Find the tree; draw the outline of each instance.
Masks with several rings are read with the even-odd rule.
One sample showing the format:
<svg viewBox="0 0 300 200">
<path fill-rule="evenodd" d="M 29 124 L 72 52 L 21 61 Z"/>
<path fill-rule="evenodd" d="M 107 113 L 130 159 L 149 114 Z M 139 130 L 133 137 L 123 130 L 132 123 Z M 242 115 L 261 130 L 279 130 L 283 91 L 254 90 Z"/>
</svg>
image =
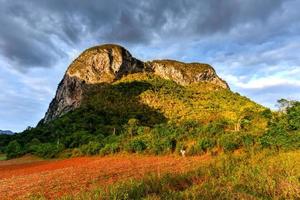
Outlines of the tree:
<svg viewBox="0 0 300 200">
<path fill-rule="evenodd" d="M 277 106 L 278 107 L 280 112 L 286 113 L 287 109 L 292 106 L 292 105 L 294 101 L 289 100 L 285 99 L 281 98 L 283 99 L 280 99 L 276 102 L 278 103 Z"/>
<path fill-rule="evenodd" d="M 241 145 L 242 144 L 240 135 L 235 132 L 233 132 L 231 133 L 223 134 L 219 139 L 219 144 L 223 149 L 224 151 L 228 152 L 233 151 L 239 148 Z"/>
<path fill-rule="evenodd" d="M 267 109 L 264 110 L 260 113 L 262 117 L 266 118 L 267 119 L 272 119 L 272 111 L 271 110 L 267 108 Z"/>
<path fill-rule="evenodd" d="M 289 129 L 294 130 L 299 130 L 300 128 L 300 102 L 298 101 L 296 101 L 292 103 L 292 106 L 288 107 L 287 110 L 287 114 Z"/>
<path fill-rule="evenodd" d="M 265 134 L 260 137 L 260 144 L 263 146 L 261 147 L 275 148 L 278 152 L 280 148 L 287 147 L 289 146 L 289 137 L 288 133 L 285 129 L 285 126 L 282 126 L 282 124 L 277 123 L 273 123 L 270 128 Z"/>
<path fill-rule="evenodd" d="M 21 146 L 16 140 L 12 140 L 14 141 L 11 141 L 8 145 L 6 149 L 7 157 L 7 158 L 11 159 L 9 158 L 13 158 L 17 157 L 22 154 L 21 150 Z"/>
<path fill-rule="evenodd" d="M 249 108 L 245 108 L 242 110 L 241 111 L 237 117 L 237 120 L 235 125 L 234 130 L 235 131 L 237 132 L 241 130 L 242 127 L 243 129 L 243 126 L 241 125 L 249 124 L 251 120 L 253 115 L 254 115 L 254 112 Z"/>
</svg>

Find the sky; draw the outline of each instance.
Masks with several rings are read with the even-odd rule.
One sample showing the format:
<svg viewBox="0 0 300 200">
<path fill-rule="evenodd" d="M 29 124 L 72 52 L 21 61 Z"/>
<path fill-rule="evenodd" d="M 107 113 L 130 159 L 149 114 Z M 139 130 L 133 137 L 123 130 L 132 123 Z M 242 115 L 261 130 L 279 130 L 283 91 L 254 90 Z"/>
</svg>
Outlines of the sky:
<svg viewBox="0 0 300 200">
<path fill-rule="evenodd" d="M 300 100 L 300 0 L 294 0 L 146 0 L 99 0 L 95 1 L 71 0 L 0 0 L 0 129 L 19 132 L 30 126 L 34 127 L 44 115 L 50 102 L 54 96 L 57 86 L 68 66 L 83 50 L 89 47 L 106 43 L 117 43 L 128 49 L 133 56 L 142 60 L 162 59 L 166 58 L 189 62 L 201 62 L 211 64 L 216 70 L 219 76 L 227 81 L 231 89 L 267 107 L 275 109 L 276 101 L 281 98 Z"/>
</svg>

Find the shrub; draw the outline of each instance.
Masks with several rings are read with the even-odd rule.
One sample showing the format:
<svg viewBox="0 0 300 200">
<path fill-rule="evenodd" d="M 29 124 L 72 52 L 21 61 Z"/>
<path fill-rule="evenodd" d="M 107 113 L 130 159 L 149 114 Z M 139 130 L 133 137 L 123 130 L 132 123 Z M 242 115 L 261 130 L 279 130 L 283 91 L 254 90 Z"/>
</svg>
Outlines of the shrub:
<svg viewBox="0 0 300 200">
<path fill-rule="evenodd" d="M 6 150 L 6 148 L 9 143 L 9 142 L 13 140 L 13 135 L 0 134 L 0 153 L 4 153 Z"/>
<path fill-rule="evenodd" d="M 63 142 L 64 144 L 67 148 L 71 148 L 78 147 L 84 144 L 86 144 L 90 141 L 94 140 L 93 136 L 87 132 L 85 131 L 79 131 L 75 132 L 71 135 L 66 137 Z"/>
<path fill-rule="evenodd" d="M 215 141 L 213 139 L 205 137 L 206 138 L 202 138 L 198 141 L 198 145 L 200 150 L 205 152 L 209 149 L 210 149 L 215 146 Z"/>
<path fill-rule="evenodd" d="M 94 155 L 98 154 L 100 150 L 103 146 L 104 145 L 98 142 L 91 141 L 87 144 L 85 144 L 80 147 L 81 152 L 85 155 Z"/>
<path fill-rule="evenodd" d="M 73 149 L 66 149 L 56 155 L 57 158 L 61 158 L 64 159 L 72 157 L 72 153 Z"/>
<path fill-rule="evenodd" d="M 156 137 L 155 139 L 154 137 L 152 141 L 151 139 L 150 150 L 151 152 L 157 155 L 162 154 L 174 152 L 176 148 L 176 139 L 168 137 L 162 138 Z"/>
<path fill-rule="evenodd" d="M 193 145 L 189 145 L 186 149 L 186 155 L 190 156 L 195 155 L 202 153 L 202 152 L 199 147 L 198 145 L 194 144 Z M 181 155 L 181 152 L 180 153 Z"/>
<path fill-rule="evenodd" d="M 110 143 L 112 144 L 107 144 L 101 149 L 99 153 L 101 153 L 99 154 L 103 156 L 106 155 L 116 153 L 120 151 L 120 148 L 118 143 Z"/>
<path fill-rule="evenodd" d="M 261 110 L 260 115 L 265 118 L 270 119 L 272 118 L 272 113 L 270 109 L 266 109 L 262 111 Z"/>
<path fill-rule="evenodd" d="M 30 148 L 32 153 L 41 157 L 48 158 L 53 158 L 59 153 L 63 150 L 64 150 L 64 146 L 62 144 L 44 143 L 40 143 L 42 144 L 32 145 Z"/>
<path fill-rule="evenodd" d="M 219 120 L 215 122 L 212 122 L 207 125 L 206 126 L 204 132 L 205 130 L 206 134 L 213 135 L 218 135 L 224 133 L 224 131 L 229 122 L 228 121 L 224 119 L 225 120 Z"/>
<path fill-rule="evenodd" d="M 138 119 L 132 118 L 128 120 L 127 127 L 126 125 L 128 135 L 132 136 L 131 137 L 137 134 L 138 130 L 138 126 L 140 122 L 139 121 Z"/>
<path fill-rule="evenodd" d="M 147 147 L 146 143 L 143 140 L 139 139 L 135 139 L 131 141 L 130 141 L 126 148 L 128 152 L 129 152 L 136 153 L 134 152 L 140 153 L 146 149 Z"/>
<path fill-rule="evenodd" d="M 214 147 L 215 145 L 215 140 L 207 137 L 203 137 L 205 138 L 201 138 L 194 144 L 190 145 L 186 148 L 187 152 L 187 155 L 196 155 L 201 154 Z"/>
<path fill-rule="evenodd" d="M 140 135 L 146 134 L 150 133 L 151 129 L 150 127 L 144 126 L 139 126 L 137 129 L 137 134 Z"/>
<path fill-rule="evenodd" d="M 287 113 L 289 128 L 292 130 L 299 130 L 300 128 L 300 102 L 294 102 L 292 106 L 288 108 L 287 109 Z"/>
<path fill-rule="evenodd" d="M 241 139 L 239 135 L 239 133 L 227 133 L 222 135 L 219 140 L 219 144 L 223 149 L 225 151 L 232 151 L 239 148 L 241 145 Z"/>
<path fill-rule="evenodd" d="M 288 133 L 283 126 L 277 124 L 273 124 L 269 130 L 259 138 L 259 141 L 262 147 L 265 148 L 274 148 L 278 151 L 283 148 L 287 149 L 295 147 L 295 144 L 297 144 L 297 133 Z M 299 137 L 298 139 L 298 145 L 299 143 Z M 295 135 L 296 137 L 293 136 Z"/>
<path fill-rule="evenodd" d="M 72 149 L 72 155 L 70 156 L 74 157 L 77 157 L 82 156 L 82 153 L 80 149 L 79 148 L 76 148 Z"/>
<path fill-rule="evenodd" d="M 39 139 L 35 138 L 33 138 L 29 144 L 30 146 L 33 145 L 37 145 L 41 143 Z"/>
<path fill-rule="evenodd" d="M 254 145 L 255 139 L 253 135 L 247 134 L 245 134 L 241 136 L 241 140 L 244 147 L 248 148 Z"/>
<path fill-rule="evenodd" d="M 22 155 L 21 146 L 16 140 L 14 140 L 10 142 L 9 143 L 6 149 L 7 158 L 9 159 L 17 157 L 21 155 Z"/>
<path fill-rule="evenodd" d="M 182 134 L 182 132 L 179 128 L 174 125 L 175 124 L 169 123 L 171 124 L 162 124 L 156 125 L 152 131 L 152 134 L 158 137 L 164 137 L 162 136 L 169 137 L 174 137 L 180 134 Z"/>
</svg>

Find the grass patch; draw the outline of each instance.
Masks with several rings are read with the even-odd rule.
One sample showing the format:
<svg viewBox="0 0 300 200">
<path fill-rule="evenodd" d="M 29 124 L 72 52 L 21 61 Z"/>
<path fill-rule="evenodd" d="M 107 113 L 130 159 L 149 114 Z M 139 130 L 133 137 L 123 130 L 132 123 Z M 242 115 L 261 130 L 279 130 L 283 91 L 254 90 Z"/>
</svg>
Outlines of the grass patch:
<svg viewBox="0 0 300 200">
<path fill-rule="evenodd" d="M 0 161 L 6 160 L 7 158 L 5 154 L 0 154 Z"/>
</svg>

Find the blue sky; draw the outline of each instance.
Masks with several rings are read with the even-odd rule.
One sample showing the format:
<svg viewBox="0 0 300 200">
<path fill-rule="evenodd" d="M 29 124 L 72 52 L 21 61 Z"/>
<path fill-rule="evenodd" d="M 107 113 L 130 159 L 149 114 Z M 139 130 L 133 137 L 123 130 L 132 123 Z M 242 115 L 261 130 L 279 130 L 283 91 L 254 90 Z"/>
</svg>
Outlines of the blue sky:
<svg viewBox="0 0 300 200">
<path fill-rule="evenodd" d="M 276 100 L 282 98 L 300 100 L 300 0 L 229 0 L 225 1 L 213 0 L 144 0 L 103 1 L 57 0 L 48 1 L 44 0 L 0 0 L 0 83 L 1 87 L 0 98 L 0 130 L 9 129 L 15 131 L 22 131 L 28 126 L 34 126 L 44 115 L 51 100 L 54 96 L 57 86 L 69 64 L 86 48 L 104 43 L 117 43 L 123 45 L 136 57 L 143 60 L 169 58 L 189 62 L 203 62 L 211 64 L 220 76 L 228 82 L 232 90 L 246 96 L 259 103 L 271 108 L 275 108 Z"/>
</svg>

